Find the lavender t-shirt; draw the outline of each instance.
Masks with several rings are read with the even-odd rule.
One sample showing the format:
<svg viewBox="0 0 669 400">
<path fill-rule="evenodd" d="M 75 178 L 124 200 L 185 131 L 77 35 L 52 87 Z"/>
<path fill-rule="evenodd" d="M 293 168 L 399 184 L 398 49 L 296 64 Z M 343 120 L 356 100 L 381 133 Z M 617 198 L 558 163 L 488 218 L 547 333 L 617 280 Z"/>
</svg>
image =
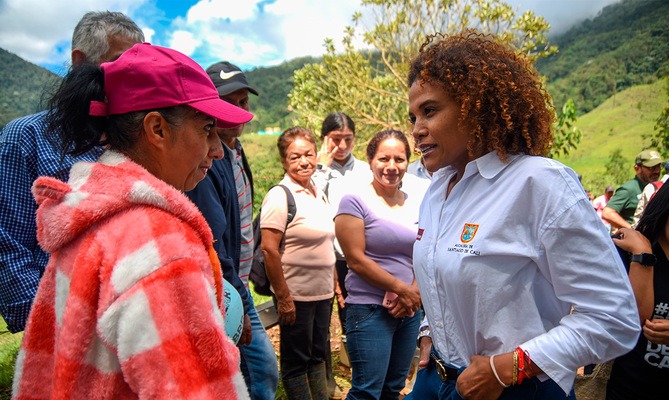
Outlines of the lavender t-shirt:
<svg viewBox="0 0 669 400">
<path fill-rule="evenodd" d="M 402 207 L 391 209 L 386 206 L 370 187 L 359 194 L 349 194 L 342 197 L 337 215 L 345 214 L 360 218 L 364 221 L 366 246 L 364 254 L 394 276 L 406 283 L 411 284 L 414 278 L 412 261 L 413 255 L 413 245 L 417 235 L 418 213 L 422 196 L 405 194 L 406 200 Z M 368 283 L 351 269 L 345 278 L 345 285 L 348 292 L 345 303 L 354 304 L 381 304 L 386 291 Z"/>
</svg>

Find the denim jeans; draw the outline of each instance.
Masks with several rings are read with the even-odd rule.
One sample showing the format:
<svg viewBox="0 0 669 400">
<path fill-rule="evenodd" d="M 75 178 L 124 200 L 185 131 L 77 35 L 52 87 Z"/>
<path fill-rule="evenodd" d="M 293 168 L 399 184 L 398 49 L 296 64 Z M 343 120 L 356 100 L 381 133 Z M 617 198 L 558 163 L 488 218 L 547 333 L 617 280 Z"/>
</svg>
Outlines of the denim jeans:
<svg viewBox="0 0 669 400">
<path fill-rule="evenodd" d="M 252 306 L 248 314 L 251 320 L 252 332 L 252 340 L 250 344 L 239 346 L 241 362 L 240 367 L 249 391 L 250 396 L 252 400 L 274 400 L 278 382 L 278 367 L 275 351 L 255 308 L 251 295 L 249 295 Z"/>
<path fill-rule="evenodd" d="M 294 301 L 296 312 L 296 322 L 292 325 L 284 325 L 280 323 L 280 362 L 282 379 L 288 379 L 307 374 L 309 367 L 325 362 L 326 346 L 329 332 L 330 312 L 332 305 L 332 298 L 316 301 Z"/>
<path fill-rule="evenodd" d="M 400 392 L 404 387 L 410 366 L 416 347 L 416 339 L 422 317 L 422 311 L 417 312 L 413 317 L 399 318 L 393 318 L 383 306 L 371 304 L 362 305 L 358 304 L 347 304 L 346 324 L 347 330 L 347 347 L 352 370 L 352 387 L 348 394 L 347 399 L 353 400 L 366 399 L 398 399 Z"/>
<path fill-rule="evenodd" d="M 463 400 L 463 397 L 456 391 L 456 380 L 448 380 L 445 382 L 440 379 L 434 361 L 430 359 L 428 366 L 419 370 L 417 373 L 416 380 L 412 392 L 403 399 L 406 400 Z M 576 400 L 573 389 L 566 397 L 564 391 L 551 379 L 541 382 L 538 378 L 534 377 L 518 386 L 514 386 L 504 389 L 498 399 L 506 400 Z M 460 368 L 459 375 L 465 368 Z"/>
</svg>

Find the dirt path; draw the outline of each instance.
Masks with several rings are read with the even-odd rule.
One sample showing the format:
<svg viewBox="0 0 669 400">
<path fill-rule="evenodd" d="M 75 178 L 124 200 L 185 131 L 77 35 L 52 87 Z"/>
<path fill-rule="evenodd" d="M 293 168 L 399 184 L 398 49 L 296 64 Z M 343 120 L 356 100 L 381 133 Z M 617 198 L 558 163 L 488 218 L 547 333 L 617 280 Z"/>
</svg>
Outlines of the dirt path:
<svg viewBox="0 0 669 400">
<path fill-rule="evenodd" d="M 335 376 L 335 380 L 342 393 L 342 399 L 345 398 L 351 386 L 351 372 L 350 368 L 340 362 L 341 338 L 342 332 L 336 310 L 332 314 L 330 329 L 332 354 L 333 360 L 333 371 Z M 268 334 L 278 357 L 279 354 L 279 328 L 278 325 L 267 330 Z M 407 385 L 401 393 L 400 399 L 410 392 L 413 382 L 408 379 Z M 278 396 L 277 399 L 283 398 Z M 410 371 L 410 376 L 413 374 Z"/>
</svg>

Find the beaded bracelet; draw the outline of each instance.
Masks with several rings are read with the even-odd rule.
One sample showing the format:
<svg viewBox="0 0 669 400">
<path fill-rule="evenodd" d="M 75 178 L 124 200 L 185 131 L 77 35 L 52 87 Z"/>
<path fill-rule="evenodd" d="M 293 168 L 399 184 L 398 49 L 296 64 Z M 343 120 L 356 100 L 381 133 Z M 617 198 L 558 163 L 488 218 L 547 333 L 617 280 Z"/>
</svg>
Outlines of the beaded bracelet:
<svg viewBox="0 0 669 400">
<path fill-rule="evenodd" d="M 495 377 L 499 383 L 503 388 L 507 388 L 511 385 L 507 384 L 503 383 L 503 382 L 500 378 L 496 370 L 494 362 L 494 355 L 489 358 L 490 365 L 493 373 Z"/>
</svg>

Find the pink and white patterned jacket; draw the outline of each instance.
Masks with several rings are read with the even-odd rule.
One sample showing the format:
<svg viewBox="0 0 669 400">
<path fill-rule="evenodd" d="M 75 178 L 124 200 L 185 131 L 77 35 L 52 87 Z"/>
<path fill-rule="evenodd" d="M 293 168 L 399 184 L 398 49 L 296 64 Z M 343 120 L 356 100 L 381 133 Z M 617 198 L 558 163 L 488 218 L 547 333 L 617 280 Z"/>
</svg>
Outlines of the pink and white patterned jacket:
<svg viewBox="0 0 669 400">
<path fill-rule="evenodd" d="M 221 287 L 220 265 L 212 264 L 212 235 L 206 222 L 197 209 L 183 194 L 120 154 L 108 151 L 95 163 L 78 163 L 73 166 L 68 184 L 47 177 L 38 178 L 33 187 L 33 194 L 40 205 L 37 213 L 38 241 L 52 255 L 33 305 L 16 365 L 13 388 L 13 399 L 73 398 L 78 399 L 247 399 L 248 393 L 239 369 L 239 351 L 225 334 Z"/>
</svg>

